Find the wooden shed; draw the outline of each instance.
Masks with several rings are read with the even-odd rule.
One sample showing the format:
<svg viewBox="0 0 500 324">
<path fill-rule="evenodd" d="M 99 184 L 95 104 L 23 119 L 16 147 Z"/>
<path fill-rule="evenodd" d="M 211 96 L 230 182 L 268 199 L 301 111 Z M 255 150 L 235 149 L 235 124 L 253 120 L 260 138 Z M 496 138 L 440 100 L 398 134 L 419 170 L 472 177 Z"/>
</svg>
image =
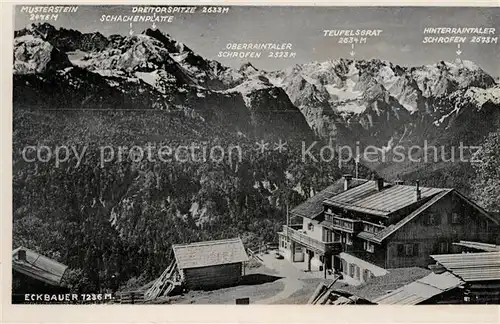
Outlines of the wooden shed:
<svg viewBox="0 0 500 324">
<path fill-rule="evenodd" d="M 235 285 L 241 280 L 243 272 L 243 263 L 249 260 L 242 242 L 240 238 L 233 239 L 199 242 L 190 244 L 176 245 L 172 246 L 176 264 L 182 282 L 185 287 L 192 290 L 202 290 L 215 289 Z"/>
<path fill-rule="evenodd" d="M 64 285 L 63 280 L 68 267 L 67 266 L 27 248 L 23 247 L 19 247 L 12 251 L 12 303 L 17 304 L 22 303 L 26 303 L 25 294 L 43 293 L 46 294 L 61 294 L 68 293 L 69 289 Z"/>
<path fill-rule="evenodd" d="M 27 248 L 23 247 L 19 247 L 12 251 L 12 270 L 41 282 L 54 286 L 60 286 L 63 276 L 68 268 L 67 266 Z"/>
</svg>

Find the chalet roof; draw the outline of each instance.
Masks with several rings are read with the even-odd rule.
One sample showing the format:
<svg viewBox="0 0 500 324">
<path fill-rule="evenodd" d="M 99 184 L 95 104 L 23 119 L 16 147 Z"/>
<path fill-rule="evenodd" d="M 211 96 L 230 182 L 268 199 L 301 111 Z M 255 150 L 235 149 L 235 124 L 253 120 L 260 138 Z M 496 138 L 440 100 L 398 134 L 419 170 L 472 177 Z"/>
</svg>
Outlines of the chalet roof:
<svg viewBox="0 0 500 324">
<path fill-rule="evenodd" d="M 339 207 L 354 211 L 381 216 L 386 216 L 401 209 L 409 206 L 417 202 L 415 190 L 415 186 L 404 185 L 384 183 L 384 187 L 381 191 L 377 190 L 377 181 L 367 181 L 367 182 L 336 195 L 325 200 L 324 203 L 328 205 Z M 421 199 L 428 199 L 445 190 L 440 188 L 420 187 L 421 193 Z"/>
<path fill-rule="evenodd" d="M 174 245 L 172 247 L 177 264 L 178 269 L 195 268 L 243 262 L 248 261 L 248 257 L 242 242 L 240 238 L 234 238 L 232 239 L 198 242 L 190 244 Z"/>
<path fill-rule="evenodd" d="M 290 217 L 296 216 L 310 218 L 315 218 L 323 212 L 323 201 L 336 195 L 344 191 L 344 179 L 339 179 L 334 183 L 307 200 L 290 211 Z M 355 187 L 368 181 L 364 179 L 358 179 L 354 178 L 350 184 Z"/>
<path fill-rule="evenodd" d="M 12 251 L 12 266 L 13 270 L 51 285 L 60 286 L 63 275 L 68 267 L 67 266 L 27 248 L 23 247 L 19 247 Z M 20 259 L 18 253 L 22 250 L 26 251 L 26 260 Z"/>
<path fill-rule="evenodd" d="M 467 282 L 475 281 L 500 280 L 500 252 L 484 252 L 480 253 L 471 253 L 451 254 L 431 255 L 431 257 L 450 272 Z"/>
<path fill-rule="evenodd" d="M 394 233 L 406 224 L 419 215 L 428 208 L 430 207 L 440 200 L 454 189 L 446 189 L 435 196 L 404 218 L 395 224 L 390 225 L 375 234 L 370 235 L 370 233 L 363 232 L 364 238 L 379 243 L 381 242 Z"/>
<path fill-rule="evenodd" d="M 391 292 L 374 300 L 375 303 L 389 305 L 415 305 L 423 302 L 433 297 L 462 285 L 464 282 L 449 272 L 445 272 L 440 274 L 431 273 L 424 277 Z"/>
<path fill-rule="evenodd" d="M 461 242 L 453 243 L 453 245 L 455 245 L 470 248 L 483 251 L 486 252 L 493 252 L 500 251 L 500 247 L 499 245 L 484 243 L 480 242 L 464 241 L 459 241 Z"/>
</svg>

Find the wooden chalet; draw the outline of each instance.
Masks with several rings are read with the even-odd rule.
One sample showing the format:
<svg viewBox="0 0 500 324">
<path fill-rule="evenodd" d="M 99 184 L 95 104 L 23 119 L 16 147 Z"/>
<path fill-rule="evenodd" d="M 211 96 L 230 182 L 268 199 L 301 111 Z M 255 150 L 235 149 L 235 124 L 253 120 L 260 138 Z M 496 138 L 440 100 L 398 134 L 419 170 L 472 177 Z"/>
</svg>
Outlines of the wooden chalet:
<svg viewBox="0 0 500 324">
<path fill-rule="evenodd" d="M 191 290 L 211 290 L 235 285 L 242 279 L 244 263 L 248 261 L 248 257 L 242 242 L 240 238 L 200 242 L 188 244 L 172 245 L 174 260 L 171 264 L 146 293 L 144 298 L 147 300 L 155 299 L 163 295 L 167 295 L 177 287 L 182 287 Z"/>
<path fill-rule="evenodd" d="M 285 225 L 279 235 L 280 253 L 293 262 L 307 262 L 308 270 L 324 270 L 333 270 L 360 282 L 364 282 L 375 276 L 382 276 L 387 273 L 387 269 L 411 267 L 427 267 L 432 261 L 431 254 L 458 252 L 452 243 L 462 240 L 479 240 L 487 242 L 495 242 L 498 231 L 499 221 L 458 191 L 453 189 L 422 187 L 418 182 L 413 185 L 406 185 L 400 182 L 390 184 L 382 179 L 373 180 L 353 179 L 349 174 L 291 211 L 289 224 Z"/>
</svg>

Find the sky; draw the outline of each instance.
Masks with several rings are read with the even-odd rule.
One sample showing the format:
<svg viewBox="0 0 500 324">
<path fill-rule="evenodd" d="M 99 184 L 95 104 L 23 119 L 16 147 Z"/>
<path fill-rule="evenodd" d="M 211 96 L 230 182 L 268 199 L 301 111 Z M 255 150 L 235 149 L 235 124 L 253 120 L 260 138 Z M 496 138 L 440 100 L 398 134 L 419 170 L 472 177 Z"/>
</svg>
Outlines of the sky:
<svg viewBox="0 0 500 324">
<path fill-rule="evenodd" d="M 227 14 L 202 14 L 199 9 L 196 14 L 176 14 L 172 23 L 157 23 L 157 28 L 183 43 L 205 58 L 214 59 L 225 65 L 236 68 L 249 60 L 257 68 L 268 70 L 276 70 L 303 63 L 341 58 L 350 58 L 351 46 L 347 44 L 338 44 L 338 38 L 323 36 L 323 29 L 383 29 L 382 34 L 378 37 L 370 38 L 366 44 L 355 45 L 355 59 L 377 58 L 390 61 L 401 66 L 416 66 L 444 61 L 451 61 L 457 58 L 457 44 L 422 44 L 424 27 L 481 27 L 496 28 L 495 36 L 500 39 L 500 8 L 429 7 L 300 7 L 230 6 Z M 131 14 L 131 6 L 79 6 L 78 12 L 70 14 L 60 14 L 56 21 L 49 21 L 55 26 L 87 32 L 99 31 L 106 36 L 113 34 L 127 35 L 130 28 L 129 23 L 121 22 L 99 22 L 102 14 Z M 276 59 L 268 58 L 264 55 L 257 59 L 249 59 L 221 58 L 217 57 L 218 52 L 224 51 L 227 43 L 267 43 L 265 42 L 290 43 L 297 57 L 290 59 Z M 494 77 L 500 76 L 500 43 L 495 44 L 461 44 L 461 59 L 473 61 Z M 21 13 L 18 6 L 15 17 L 15 30 L 20 29 L 31 23 L 29 14 Z M 152 26 L 147 23 L 132 25 L 136 34 Z"/>
</svg>

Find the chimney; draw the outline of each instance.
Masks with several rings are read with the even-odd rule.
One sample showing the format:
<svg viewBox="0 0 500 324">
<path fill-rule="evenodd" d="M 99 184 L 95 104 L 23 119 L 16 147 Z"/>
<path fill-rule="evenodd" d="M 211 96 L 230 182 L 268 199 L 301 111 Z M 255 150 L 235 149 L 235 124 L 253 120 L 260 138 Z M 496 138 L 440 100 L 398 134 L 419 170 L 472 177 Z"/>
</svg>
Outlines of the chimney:
<svg viewBox="0 0 500 324">
<path fill-rule="evenodd" d="M 419 181 L 418 179 L 416 182 L 416 199 L 418 202 L 421 198 L 421 193 Z"/>
<path fill-rule="evenodd" d="M 351 174 L 346 174 L 342 177 L 344 177 L 344 191 L 346 191 L 352 187 L 352 178 L 353 178 Z"/>
<path fill-rule="evenodd" d="M 382 178 L 378 178 L 376 179 L 377 185 L 377 190 L 379 191 L 383 190 L 384 186 L 384 179 Z"/>
<path fill-rule="evenodd" d="M 27 261 L 26 258 L 26 250 L 22 249 L 20 249 L 17 254 L 19 262 L 20 261 Z"/>
</svg>

